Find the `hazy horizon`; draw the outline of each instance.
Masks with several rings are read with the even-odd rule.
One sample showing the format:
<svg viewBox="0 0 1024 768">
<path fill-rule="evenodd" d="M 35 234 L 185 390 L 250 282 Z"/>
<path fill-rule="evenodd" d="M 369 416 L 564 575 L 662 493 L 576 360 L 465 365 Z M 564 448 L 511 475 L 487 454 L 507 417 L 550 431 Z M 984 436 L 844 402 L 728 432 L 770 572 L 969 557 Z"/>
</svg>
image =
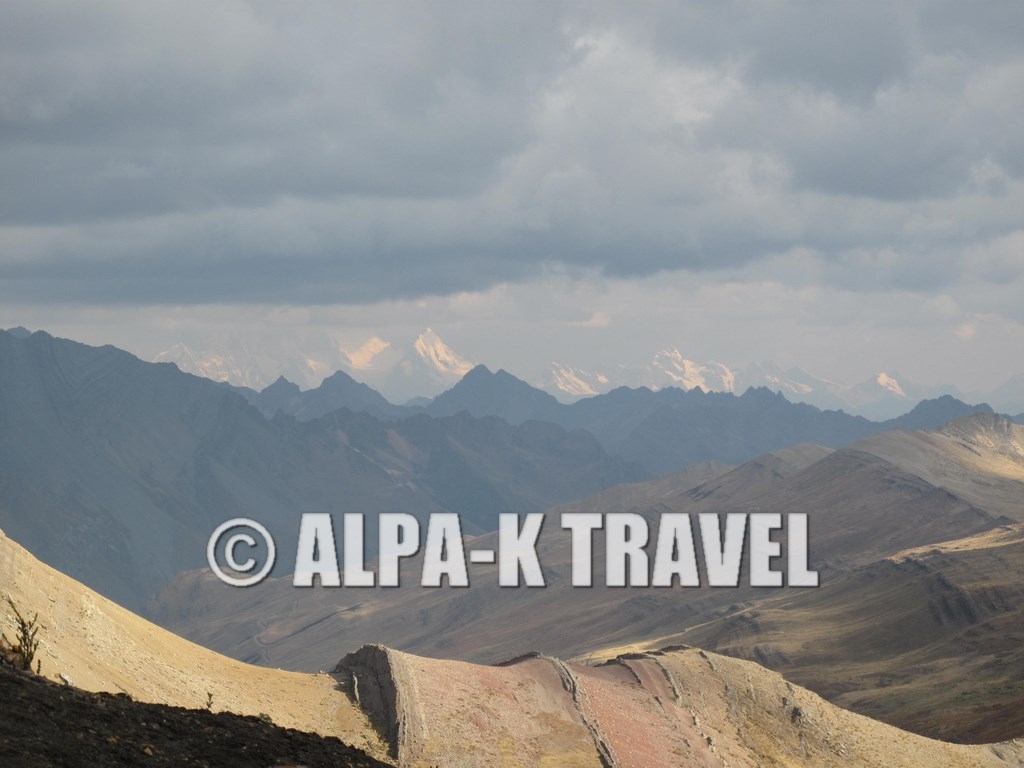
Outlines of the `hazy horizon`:
<svg viewBox="0 0 1024 768">
<path fill-rule="evenodd" d="M 392 403 L 399 405 L 426 398 L 430 399 L 452 387 L 470 370 L 480 365 L 494 373 L 503 370 L 537 388 L 548 392 L 564 403 L 604 393 L 621 386 L 656 390 L 666 387 L 689 389 L 695 385 L 668 380 L 658 366 L 666 354 L 682 354 L 677 348 L 663 349 L 634 365 L 620 365 L 599 370 L 565 369 L 582 374 L 608 374 L 608 379 L 593 392 L 575 393 L 559 388 L 551 375 L 554 365 L 532 377 L 509 367 L 467 357 L 452 349 L 429 327 L 415 338 L 393 343 L 374 336 L 361 349 L 349 350 L 352 359 L 329 354 L 316 362 L 317 368 L 300 368 L 296 364 L 303 356 L 274 368 L 274 352 L 248 346 L 235 351 L 235 356 L 218 360 L 218 350 L 192 348 L 180 341 L 153 357 L 125 349 L 146 362 L 174 362 L 184 372 L 261 391 L 282 377 L 305 391 L 317 388 L 327 378 L 339 371 L 377 391 Z M 863 394 L 863 400 L 822 404 L 821 397 L 828 397 L 828 392 L 798 394 L 764 380 L 752 380 L 764 366 L 780 367 L 768 359 L 735 367 L 722 360 L 686 360 L 682 362 L 697 364 L 696 375 L 704 374 L 709 382 L 696 384 L 707 391 L 728 392 L 741 396 L 749 387 L 762 387 L 781 392 L 790 402 L 806 402 L 823 409 L 838 408 L 878 421 L 901 415 L 923 400 L 949 395 L 972 403 L 993 405 L 995 411 L 1015 415 L 1020 408 L 1020 375 L 987 390 L 968 391 L 949 384 L 933 384 L 910 380 L 897 371 L 881 371 L 861 381 L 831 380 L 815 376 L 815 372 L 796 366 L 782 373 L 804 373 L 855 398 L 857 391 L 877 384 L 876 390 Z M 423 341 L 439 345 L 452 354 L 451 367 L 433 380 L 401 370 L 419 357 L 416 348 Z M 181 346 L 201 363 L 215 363 L 209 371 L 177 359 Z M 27 328 L 32 332 L 39 331 L 98 347 L 111 342 L 92 342 L 43 328 Z M 733 386 L 721 386 L 717 375 L 720 366 L 735 377 Z M 906 386 L 906 392 L 891 392 L 892 399 L 877 399 L 886 388 Z M 231 368 L 239 364 L 250 364 L 248 369 Z M 0 330 L 16 330 L 15 326 L 0 326 Z M 232 375 L 221 375 L 230 368 Z"/>
</svg>

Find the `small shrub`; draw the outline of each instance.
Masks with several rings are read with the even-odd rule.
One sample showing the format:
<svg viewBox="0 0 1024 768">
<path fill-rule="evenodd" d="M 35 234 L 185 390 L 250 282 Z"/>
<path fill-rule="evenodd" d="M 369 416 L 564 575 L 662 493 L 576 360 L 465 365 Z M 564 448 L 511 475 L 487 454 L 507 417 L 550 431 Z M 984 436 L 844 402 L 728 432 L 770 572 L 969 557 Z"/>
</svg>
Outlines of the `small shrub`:
<svg viewBox="0 0 1024 768">
<path fill-rule="evenodd" d="M 38 612 L 29 621 L 22 615 L 9 595 L 6 601 L 14 613 L 17 627 L 16 642 L 9 641 L 4 634 L 0 631 L 0 650 L 17 668 L 31 672 L 40 643 L 37 636 L 40 627 L 38 621 Z M 41 659 L 36 664 L 37 675 L 41 670 Z"/>
</svg>

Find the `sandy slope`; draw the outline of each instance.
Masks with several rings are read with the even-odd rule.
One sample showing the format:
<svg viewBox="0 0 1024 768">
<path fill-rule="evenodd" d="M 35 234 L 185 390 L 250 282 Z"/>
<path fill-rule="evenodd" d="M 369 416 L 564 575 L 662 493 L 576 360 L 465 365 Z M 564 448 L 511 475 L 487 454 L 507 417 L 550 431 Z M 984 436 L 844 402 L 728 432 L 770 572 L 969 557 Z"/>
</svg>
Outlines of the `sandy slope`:
<svg viewBox="0 0 1024 768">
<path fill-rule="evenodd" d="M 340 738 L 373 754 L 383 751 L 364 714 L 347 699 L 329 675 L 311 675 L 254 667 L 225 657 L 180 638 L 135 615 L 42 563 L 0 532 L 0 625 L 8 638 L 13 638 L 14 619 L 5 599 L 10 595 L 22 614 L 40 614 L 41 674 L 54 680 L 64 675 L 77 686 L 92 691 L 126 692 L 137 700 L 195 708 L 205 707 L 208 692 L 213 694 L 213 709 L 253 715 L 267 713 L 276 724 Z"/>
</svg>

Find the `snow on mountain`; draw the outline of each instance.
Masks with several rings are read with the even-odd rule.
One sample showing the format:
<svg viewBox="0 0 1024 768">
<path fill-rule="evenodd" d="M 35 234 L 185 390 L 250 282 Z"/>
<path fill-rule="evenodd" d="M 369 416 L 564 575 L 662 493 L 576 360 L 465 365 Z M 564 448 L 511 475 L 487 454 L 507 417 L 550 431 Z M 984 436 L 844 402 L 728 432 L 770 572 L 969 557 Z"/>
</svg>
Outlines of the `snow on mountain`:
<svg viewBox="0 0 1024 768">
<path fill-rule="evenodd" d="M 458 381 L 467 373 L 475 367 L 475 363 L 459 355 L 442 341 L 432 329 L 428 328 L 425 332 L 418 337 L 414 344 L 414 349 L 428 369 L 432 371 L 442 383 L 453 384 Z"/>
<path fill-rule="evenodd" d="M 374 370 L 388 365 L 387 352 L 395 350 L 390 342 L 375 336 L 373 336 L 354 350 L 339 348 L 340 353 L 349 370 L 361 371 L 366 370 Z"/>
<path fill-rule="evenodd" d="M 699 387 L 705 391 L 734 392 L 735 374 L 726 366 L 716 362 L 699 363 L 685 358 L 676 348 L 658 352 L 646 367 L 613 366 L 605 373 L 587 370 L 553 362 L 550 376 L 538 385 L 553 394 L 574 399 L 605 393 L 619 386 L 637 387 L 644 386 L 655 391 L 670 386 L 688 390 Z"/>
<path fill-rule="evenodd" d="M 783 369 L 774 363 L 767 360 L 744 367 L 737 375 L 735 392 L 741 393 L 752 387 L 766 387 L 772 391 L 779 392 L 792 402 L 804 402 L 825 410 L 850 409 L 850 402 L 844 395 L 850 388 L 846 385 L 815 376 L 800 368 Z"/>
<path fill-rule="evenodd" d="M 610 379 L 603 374 L 591 372 L 553 362 L 549 378 L 539 386 L 554 395 L 568 395 L 571 399 L 575 399 L 597 395 L 605 391 Z"/>
<path fill-rule="evenodd" d="M 706 392 L 733 392 L 735 384 L 735 376 L 729 368 L 717 362 L 698 363 L 684 358 L 677 348 L 658 352 L 646 370 L 645 384 L 652 389 L 658 389 L 668 386 L 673 386 L 688 390 L 699 387 Z"/>
<path fill-rule="evenodd" d="M 305 390 L 314 389 L 337 371 L 342 371 L 379 392 L 393 402 L 403 402 L 418 396 L 434 396 L 456 384 L 476 363 L 459 354 L 444 342 L 437 333 L 428 328 L 412 342 L 403 344 L 372 336 L 359 345 L 347 346 L 325 340 L 309 349 L 278 350 L 238 344 L 232 346 L 230 351 L 197 351 L 180 342 L 158 355 L 153 362 L 173 362 L 184 372 L 261 391 L 282 376 Z"/>
<path fill-rule="evenodd" d="M 895 398 L 906 401 L 909 397 L 907 390 L 912 388 L 908 383 L 906 387 L 895 377 L 883 372 L 869 379 L 849 387 L 845 387 L 845 400 L 851 404 L 857 406 L 869 404 L 881 400 Z"/>
<path fill-rule="evenodd" d="M 774 392 L 778 392 L 792 402 L 804 402 L 825 410 L 844 410 L 874 419 L 888 419 L 903 413 L 916 401 L 948 392 L 959 395 L 950 388 L 927 388 L 910 385 L 897 374 L 882 372 L 859 384 L 851 385 L 818 377 L 799 368 L 784 369 L 769 361 L 752 364 L 735 372 L 726 365 L 715 362 L 698 362 L 685 358 L 676 347 L 657 352 L 648 366 L 630 368 L 619 366 L 610 369 L 607 375 L 559 364 L 553 364 L 552 375 L 539 386 L 553 394 L 574 399 L 605 393 L 619 386 L 645 386 L 655 391 L 669 386 L 689 390 L 699 387 L 708 392 L 730 392 L 740 395 L 749 388 L 765 387 Z"/>
<path fill-rule="evenodd" d="M 884 372 L 882 372 L 875 378 L 878 385 L 899 397 L 907 397 L 899 382 Z"/>
<path fill-rule="evenodd" d="M 784 370 L 772 362 L 765 361 L 748 366 L 737 373 L 734 390 L 741 393 L 750 387 L 767 387 L 773 391 L 780 392 L 790 400 L 798 400 L 809 395 L 826 383 L 799 369 Z"/>
<path fill-rule="evenodd" d="M 475 367 L 476 362 L 461 355 L 445 343 L 436 332 L 429 328 L 417 337 L 411 346 L 394 349 L 393 363 L 375 374 L 368 370 L 359 371 L 357 376 L 386 396 L 392 402 L 403 403 L 422 396 L 433 397 L 448 389 L 461 380 L 463 376 Z"/>
<path fill-rule="evenodd" d="M 410 341 L 396 342 L 373 335 L 358 345 L 346 346 L 328 341 L 305 351 L 264 349 L 257 345 L 237 345 L 222 351 L 196 351 L 180 342 L 156 357 L 154 362 L 172 362 L 188 373 L 261 390 L 282 375 L 307 390 L 316 388 L 327 377 L 340 370 L 381 393 L 391 402 L 403 403 L 418 397 L 433 397 L 457 384 L 477 363 L 453 349 L 430 327 Z M 536 386 L 567 402 L 606 393 L 619 386 L 646 387 L 655 390 L 671 387 L 741 394 L 751 387 L 766 387 L 793 402 L 804 402 L 826 410 L 844 410 L 879 421 L 905 413 L 916 401 L 948 393 L 962 398 L 962 393 L 951 387 L 920 387 L 909 382 L 895 372 L 881 372 L 864 381 L 852 385 L 819 377 L 799 368 L 784 369 L 770 361 L 757 363 L 735 370 L 715 361 L 702 362 L 691 360 L 674 347 L 657 352 L 646 366 L 614 365 L 595 370 L 555 362 Z M 991 394 L 991 404 L 998 410 L 1014 414 L 1024 409 L 1024 375 L 1015 377 Z M 973 401 L 987 399 L 981 393 Z"/>
<path fill-rule="evenodd" d="M 749 387 L 765 386 L 774 391 L 780 392 L 788 399 L 795 402 L 804 402 L 826 410 L 844 410 L 874 419 L 888 419 L 904 413 L 917 400 L 935 396 L 942 393 L 929 390 L 910 389 L 895 376 L 882 372 L 859 384 L 851 385 L 818 377 L 799 368 L 783 370 L 771 362 L 762 362 L 747 367 L 737 377 L 737 394 Z"/>
<path fill-rule="evenodd" d="M 179 342 L 159 354 L 152 361 L 156 363 L 174 363 L 181 371 L 216 381 L 227 382 L 236 386 L 244 386 L 259 390 L 269 385 L 274 380 L 251 361 L 243 362 L 232 355 L 205 351 L 194 351 L 183 343 Z"/>
</svg>

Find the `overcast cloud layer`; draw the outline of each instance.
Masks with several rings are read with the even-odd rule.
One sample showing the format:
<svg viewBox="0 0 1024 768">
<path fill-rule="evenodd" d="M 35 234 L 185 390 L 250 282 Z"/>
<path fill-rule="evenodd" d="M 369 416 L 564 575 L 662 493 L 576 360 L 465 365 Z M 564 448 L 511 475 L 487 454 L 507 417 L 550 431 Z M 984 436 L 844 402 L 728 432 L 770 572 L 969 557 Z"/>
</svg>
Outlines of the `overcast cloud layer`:
<svg viewBox="0 0 1024 768">
<path fill-rule="evenodd" d="M 349 3 L 179 2 L 5 2 L 0 37 L 0 321 L 33 323 L 87 338 L 92 323 L 114 331 L 104 339 L 147 353 L 168 340 L 182 307 L 197 305 L 187 330 L 198 345 L 244 332 L 275 333 L 282 307 L 311 307 L 312 323 L 338 336 L 385 336 L 432 324 L 495 365 L 546 365 L 552 356 L 582 365 L 667 343 L 739 364 L 763 354 L 849 377 L 894 364 L 921 377 L 976 387 L 1024 370 L 1024 70 L 1024 4 L 1019 2 L 673 3 Z M 466 311 L 474 298 L 505 315 Z M 742 296 L 743 306 L 730 313 L 726 297 Z"/>
</svg>

